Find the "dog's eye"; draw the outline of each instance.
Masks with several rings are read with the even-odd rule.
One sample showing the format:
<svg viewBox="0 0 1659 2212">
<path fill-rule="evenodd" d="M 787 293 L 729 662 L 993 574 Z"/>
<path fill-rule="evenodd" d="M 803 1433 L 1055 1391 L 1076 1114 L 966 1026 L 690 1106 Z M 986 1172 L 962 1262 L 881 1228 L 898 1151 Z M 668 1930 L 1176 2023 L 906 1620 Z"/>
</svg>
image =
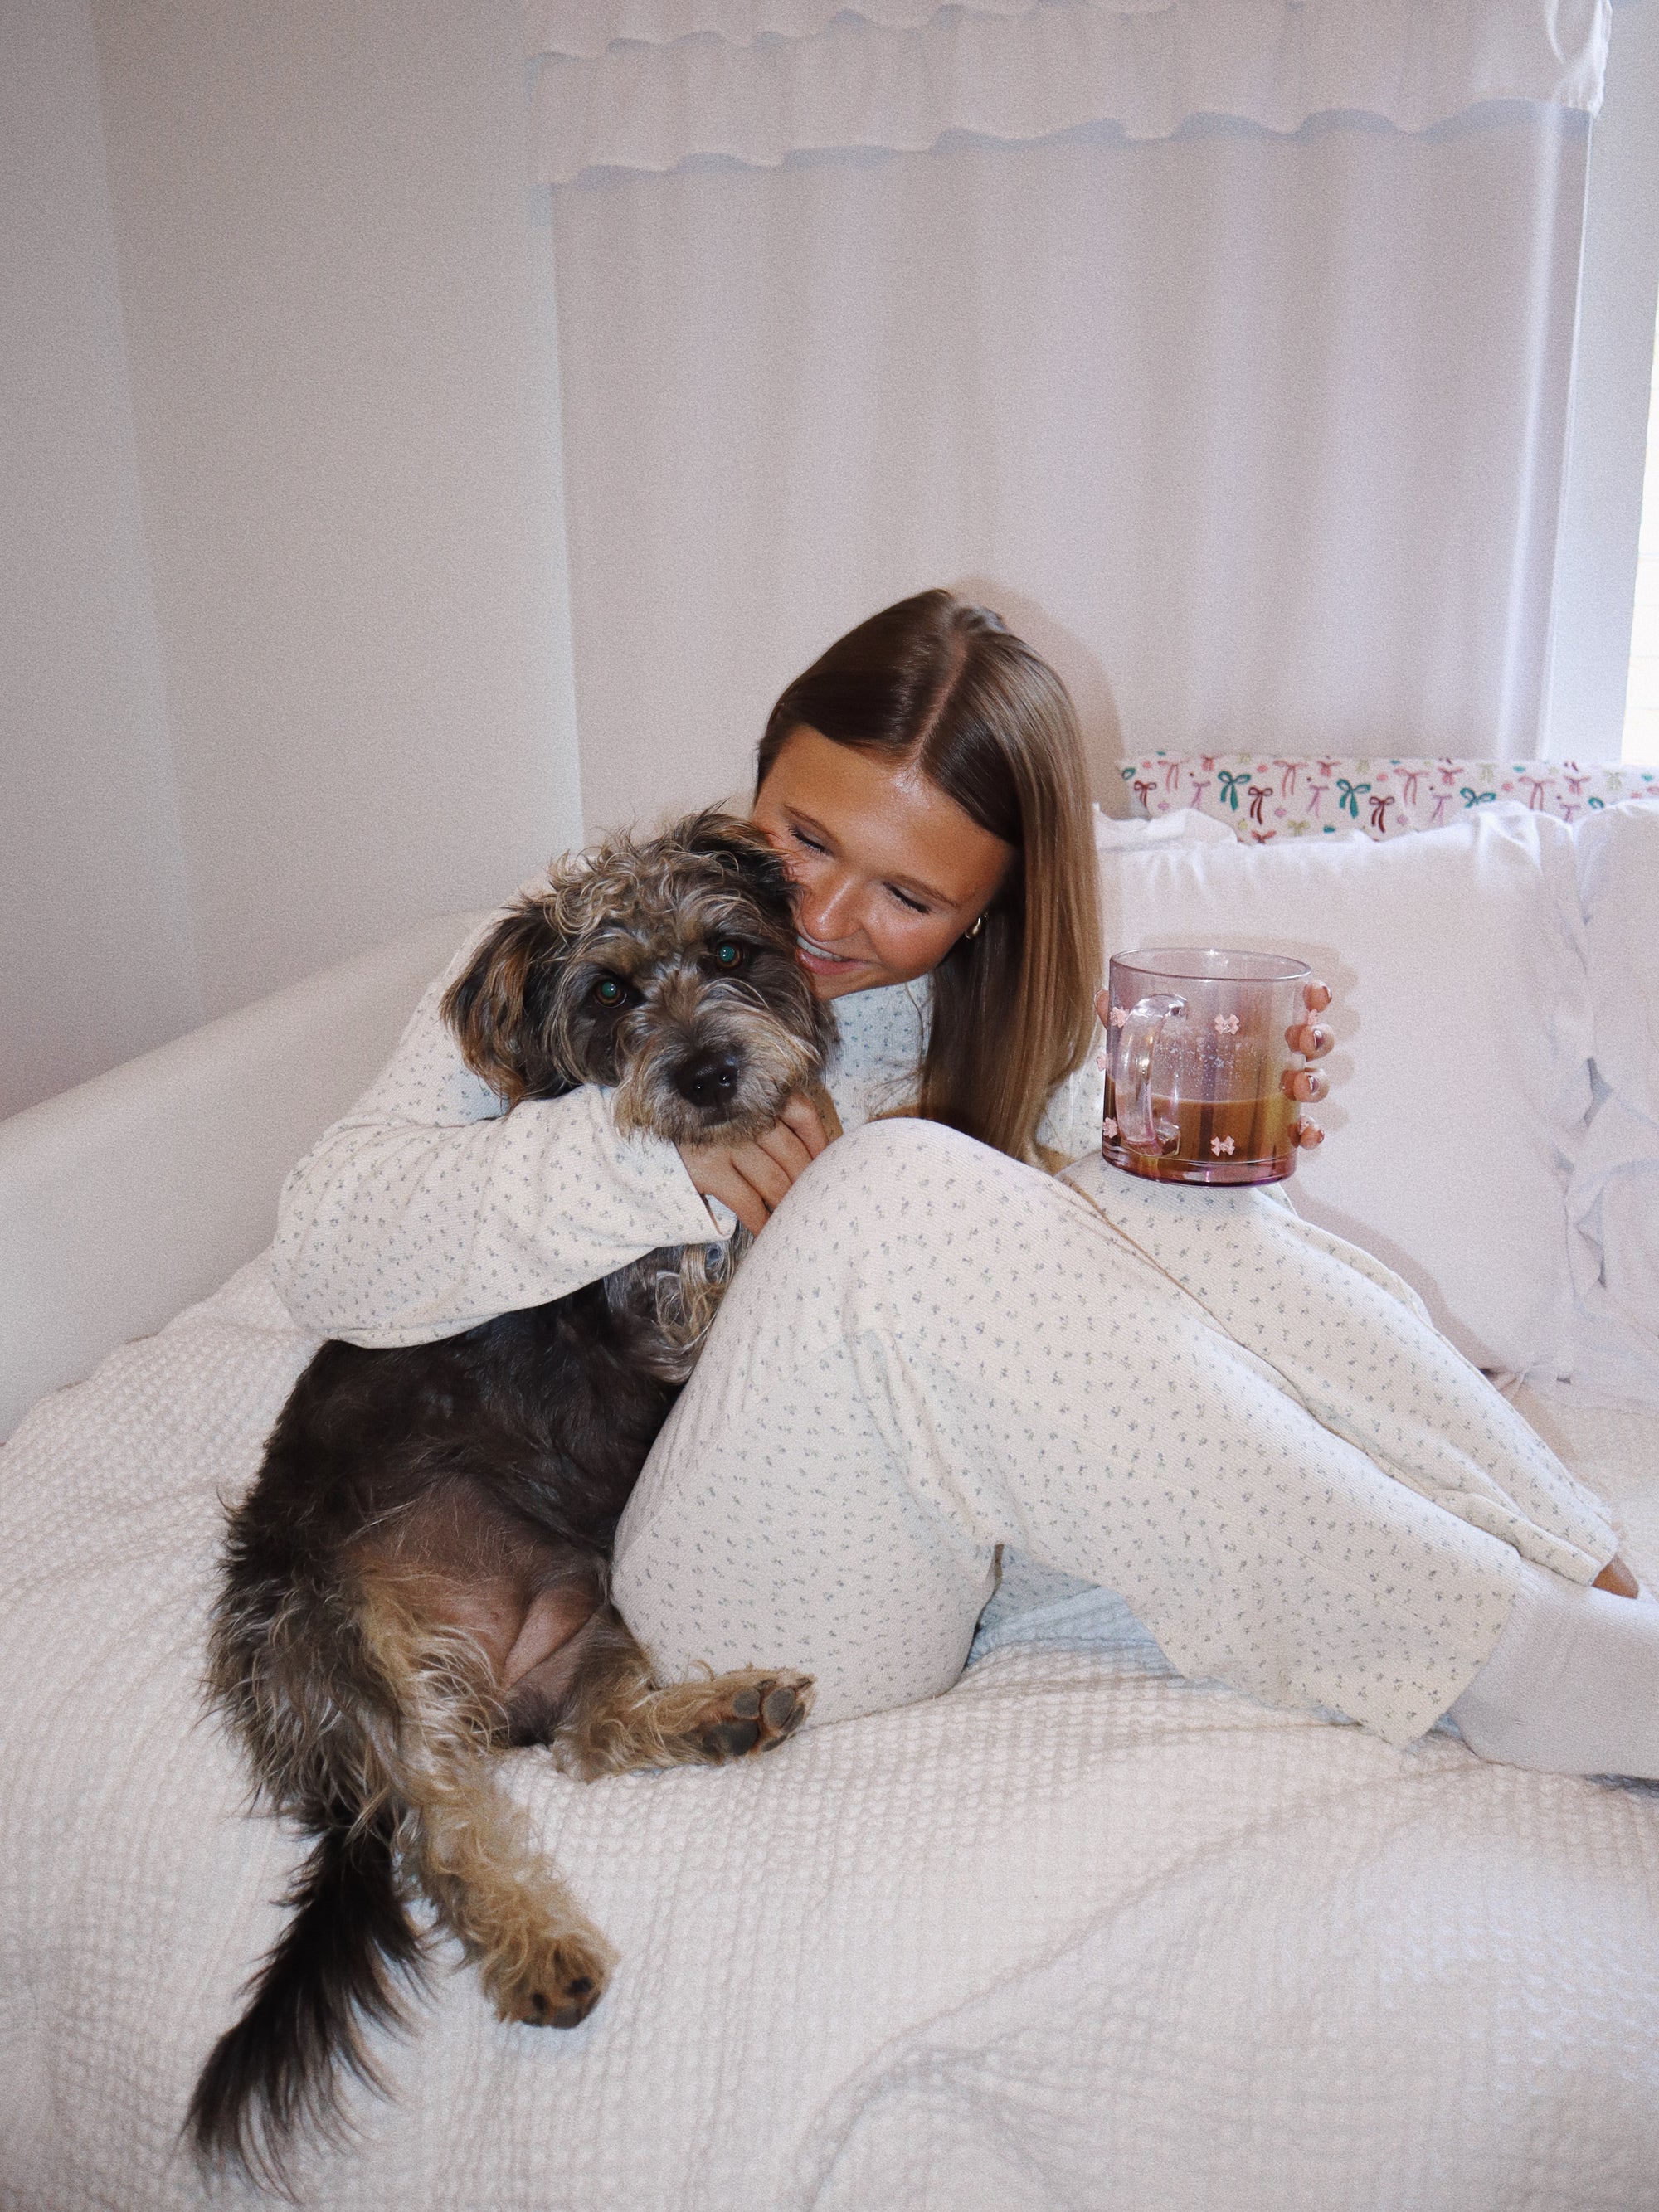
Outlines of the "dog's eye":
<svg viewBox="0 0 1659 2212">
<path fill-rule="evenodd" d="M 744 957 L 744 947 L 730 940 L 723 940 L 712 946 L 712 956 L 718 967 L 729 971 L 735 969 L 741 965 Z"/>
<path fill-rule="evenodd" d="M 622 1004 L 628 995 L 627 986 L 619 979 L 613 975 L 603 975 L 592 985 L 592 996 L 601 1005 L 606 1007 L 615 1007 Z"/>
</svg>

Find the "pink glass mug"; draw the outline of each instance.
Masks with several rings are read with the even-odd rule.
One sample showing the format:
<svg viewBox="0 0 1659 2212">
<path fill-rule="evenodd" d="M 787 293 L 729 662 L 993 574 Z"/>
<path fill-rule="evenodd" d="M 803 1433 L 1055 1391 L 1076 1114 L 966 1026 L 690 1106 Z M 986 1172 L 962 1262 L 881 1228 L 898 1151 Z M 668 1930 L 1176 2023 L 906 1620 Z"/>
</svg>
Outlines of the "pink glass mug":
<svg viewBox="0 0 1659 2212">
<path fill-rule="evenodd" d="M 1105 1160 L 1132 1173 L 1159 1180 L 1213 1184 L 1261 1183 L 1285 1179 L 1294 1172 L 1297 1150 L 1321 1143 L 1322 1133 L 1300 1113 L 1302 1104 L 1325 1095 L 1326 1079 L 1309 1064 L 1329 1050 L 1332 1039 L 1314 1018 L 1329 1004 L 1330 994 L 1300 959 L 1237 951 L 1168 949 L 1112 957 L 1107 1000 L 1106 1096 L 1102 1150 Z"/>
</svg>

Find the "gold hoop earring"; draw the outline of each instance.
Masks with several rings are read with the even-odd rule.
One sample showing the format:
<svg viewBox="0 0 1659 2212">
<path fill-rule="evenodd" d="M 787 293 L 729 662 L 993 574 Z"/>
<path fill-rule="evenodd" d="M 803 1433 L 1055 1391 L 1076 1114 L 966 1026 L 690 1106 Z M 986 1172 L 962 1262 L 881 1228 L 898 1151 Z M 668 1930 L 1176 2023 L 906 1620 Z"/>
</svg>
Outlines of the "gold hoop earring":
<svg viewBox="0 0 1659 2212">
<path fill-rule="evenodd" d="M 982 911 L 974 922 L 963 934 L 965 940 L 971 941 L 979 936 L 983 927 L 986 913 Z"/>
</svg>

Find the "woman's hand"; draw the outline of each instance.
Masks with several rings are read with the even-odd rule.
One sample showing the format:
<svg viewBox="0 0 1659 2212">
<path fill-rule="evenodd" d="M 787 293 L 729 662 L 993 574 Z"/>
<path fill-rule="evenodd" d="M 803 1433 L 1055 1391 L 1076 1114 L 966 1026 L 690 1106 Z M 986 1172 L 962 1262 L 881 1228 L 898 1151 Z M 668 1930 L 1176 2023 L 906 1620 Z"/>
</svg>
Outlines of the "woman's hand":
<svg viewBox="0 0 1659 2212">
<path fill-rule="evenodd" d="M 817 1108 L 805 1097 L 796 1093 L 788 1099 L 779 1119 L 757 1139 L 734 1144 L 681 1144 L 677 1147 L 697 1191 L 722 1201 L 752 1233 L 758 1235 L 793 1183 L 830 1140 Z"/>
</svg>

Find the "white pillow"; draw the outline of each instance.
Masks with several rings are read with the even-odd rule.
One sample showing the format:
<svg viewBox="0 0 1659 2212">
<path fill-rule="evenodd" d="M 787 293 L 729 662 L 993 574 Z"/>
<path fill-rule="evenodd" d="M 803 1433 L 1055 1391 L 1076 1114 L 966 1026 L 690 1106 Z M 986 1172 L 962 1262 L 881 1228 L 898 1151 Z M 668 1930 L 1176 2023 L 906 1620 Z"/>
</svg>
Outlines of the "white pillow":
<svg viewBox="0 0 1659 2212">
<path fill-rule="evenodd" d="M 1097 803 L 1091 807 L 1096 853 L 1176 842 L 1223 842 L 1237 841 L 1227 825 L 1194 809 L 1183 809 L 1148 819 L 1142 817 L 1113 817 L 1103 813 Z"/>
<path fill-rule="evenodd" d="M 1626 1107 L 1659 1126 L 1659 801 L 1638 800 L 1589 812 L 1574 828 L 1577 882 L 1585 922 L 1595 1034 L 1594 1057 L 1603 1080 Z"/>
<path fill-rule="evenodd" d="M 1572 1328 L 1574 1272 L 1566 1192 L 1590 1102 L 1590 1018 L 1571 832 L 1563 822 L 1505 804 L 1473 812 L 1445 828 L 1386 842 L 1330 839 L 1170 845 L 1107 851 L 1100 860 L 1107 952 L 1165 944 L 1250 947 L 1302 956 L 1332 989 L 1331 1096 L 1311 1113 L 1328 1133 L 1322 1150 L 1303 1157 L 1288 1191 L 1303 1214 L 1373 1251 L 1414 1285 L 1451 1339 L 1482 1366 L 1556 1374 Z"/>
<path fill-rule="evenodd" d="M 1574 828 L 1579 890 L 1587 929 L 1598 1100 L 1569 1188 L 1569 1216 L 1600 1253 L 1601 1268 L 1591 1281 L 1582 1283 L 1588 1312 L 1605 1322 L 1607 1304 L 1655 1374 L 1659 1374 L 1659 804 L 1632 802 L 1591 812 Z M 1632 1395 L 1638 1391 L 1604 1362 L 1592 1380 Z"/>
</svg>

